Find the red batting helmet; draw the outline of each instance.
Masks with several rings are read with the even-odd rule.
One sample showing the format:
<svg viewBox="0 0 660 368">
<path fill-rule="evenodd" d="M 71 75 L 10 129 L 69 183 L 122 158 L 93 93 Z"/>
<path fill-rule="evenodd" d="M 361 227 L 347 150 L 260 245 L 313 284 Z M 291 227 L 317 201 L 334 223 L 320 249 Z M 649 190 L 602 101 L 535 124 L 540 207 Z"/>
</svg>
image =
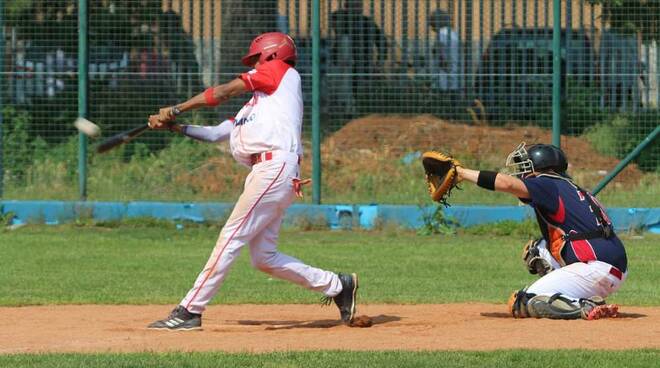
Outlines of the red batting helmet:
<svg viewBox="0 0 660 368">
<path fill-rule="evenodd" d="M 277 32 L 270 32 L 268 33 L 264 33 L 256 37 L 251 44 L 248 52 L 241 60 L 244 65 L 251 66 L 255 64 L 257 60 L 262 63 L 271 60 L 276 59 L 295 63 L 297 56 L 295 43 L 291 37 L 283 33 Z"/>
</svg>

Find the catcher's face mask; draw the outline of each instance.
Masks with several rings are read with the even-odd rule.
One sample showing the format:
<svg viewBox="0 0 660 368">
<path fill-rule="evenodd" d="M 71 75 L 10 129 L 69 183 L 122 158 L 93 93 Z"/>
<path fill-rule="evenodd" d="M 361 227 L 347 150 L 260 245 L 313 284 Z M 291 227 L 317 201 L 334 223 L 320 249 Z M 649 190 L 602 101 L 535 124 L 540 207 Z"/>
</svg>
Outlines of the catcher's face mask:
<svg viewBox="0 0 660 368">
<path fill-rule="evenodd" d="M 521 177 L 534 171 L 533 163 L 529 157 L 527 152 L 525 148 L 526 143 L 523 142 L 518 145 L 518 147 L 509 154 L 506 160 L 505 168 L 503 170 L 506 174 L 514 176 Z"/>
</svg>

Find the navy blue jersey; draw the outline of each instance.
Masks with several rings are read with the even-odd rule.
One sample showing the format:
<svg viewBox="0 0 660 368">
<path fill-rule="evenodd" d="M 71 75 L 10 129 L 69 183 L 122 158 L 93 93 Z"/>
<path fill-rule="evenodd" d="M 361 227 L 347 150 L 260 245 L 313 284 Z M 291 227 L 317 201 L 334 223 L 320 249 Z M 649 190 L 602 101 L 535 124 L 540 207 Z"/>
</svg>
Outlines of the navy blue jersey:
<svg viewBox="0 0 660 368">
<path fill-rule="evenodd" d="M 614 234 L 607 239 L 602 237 L 585 240 L 578 240 L 566 241 L 563 235 L 573 233 L 583 233 L 599 229 L 600 225 L 598 218 L 591 210 L 588 199 L 584 197 L 583 193 L 590 196 L 595 205 L 600 206 L 605 220 L 609 221 L 604 209 L 596 199 L 589 193 L 580 191 L 574 184 L 567 180 L 559 177 L 543 175 L 522 179 L 531 197 L 525 201 L 534 208 L 541 231 L 549 246 L 550 251 L 560 264 L 566 265 L 578 262 L 587 262 L 593 260 L 598 260 L 616 267 L 622 272 L 627 271 L 627 257 L 622 241 Z"/>
</svg>

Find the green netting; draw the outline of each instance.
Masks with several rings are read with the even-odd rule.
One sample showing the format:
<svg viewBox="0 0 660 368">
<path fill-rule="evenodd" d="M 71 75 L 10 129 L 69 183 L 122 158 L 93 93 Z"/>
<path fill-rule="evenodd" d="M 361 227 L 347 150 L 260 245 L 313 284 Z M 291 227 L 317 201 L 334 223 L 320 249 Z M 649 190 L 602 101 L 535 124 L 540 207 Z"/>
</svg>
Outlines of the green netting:
<svg viewBox="0 0 660 368">
<path fill-rule="evenodd" d="M 321 37 L 320 58 L 323 200 L 329 202 L 427 203 L 418 157 L 419 152 L 433 148 L 451 152 L 474 167 L 495 169 L 501 166 L 507 153 L 521 141 L 550 143 L 552 122 L 553 0 L 319 0 Z M 89 119 L 101 126 L 104 138 L 142 123 L 159 108 L 179 102 L 214 84 L 226 82 L 245 70 L 240 61 L 254 35 L 277 30 L 291 34 L 298 46 L 298 67 L 304 82 L 306 156 L 303 173 L 311 173 L 312 3 L 317 0 L 89 0 Z M 585 187 L 593 187 L 660 122 L 658 31 L 660 20 L 660 1 L 629 1 L 565 0 L 561 2 L 562 145 L 572 163 L 571 172 Z M 1 75 L 3 136 L 3 199 L 78 199 L 77 133 L 72 124 L 78 113 L 78 61 L 77 0 L 5 0 L 1 14 L 4 37 Z M 233 200 L 239 192 L 246 171 L 234 164 L 225 147 L 206 146 L 161 132 L 148 132 L 135 141 L 105 156 L 89 155 L 88 198 L 94 200 Z M 602 192 L 606 204 L 659 207 L 660 145 L 656 142 Z M 218 108 L 180 117 L 184 120 L 209 125 L 234 114 L 248 98 L 241 96 Z M 472 191 L 456 195 L 455 203 L 515 203 L 507 197 Z"/>
</svg>

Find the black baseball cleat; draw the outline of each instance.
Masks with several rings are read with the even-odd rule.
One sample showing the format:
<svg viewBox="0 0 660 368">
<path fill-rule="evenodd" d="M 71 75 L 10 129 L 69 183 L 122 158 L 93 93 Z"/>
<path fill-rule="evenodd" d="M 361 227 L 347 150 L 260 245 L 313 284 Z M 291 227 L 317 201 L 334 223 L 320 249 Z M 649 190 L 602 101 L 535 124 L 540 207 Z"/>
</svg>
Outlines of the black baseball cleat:
<svg viewBox="0 0 660 368">
<path fill-rule="evenodd" d="M 358 278 L 355 273 L 349 274 L 345 274 L 339 273 L 338 276 L 342 285 L 342 291 L 337 295 L 333 297 L 326 297 L 324 300 L 327 305 L 331 304 L 330 299 L 334 300 L 335 303 L 339 309 L 342 321 L 346 324 L 350 324 L 354 319 L 356 312 L 356 300 L 358 285 Z"/>
<path fill-rule="evenodd" d="M 201 314 L 195 314 L 190 312 L 183 306 L 179 305 L 174 309 L 166 319 L 156 321 L 148 325 L 148 328 L 153 329 L 182 330 L 197 330 L 201 329 Z"/>
</svg>

